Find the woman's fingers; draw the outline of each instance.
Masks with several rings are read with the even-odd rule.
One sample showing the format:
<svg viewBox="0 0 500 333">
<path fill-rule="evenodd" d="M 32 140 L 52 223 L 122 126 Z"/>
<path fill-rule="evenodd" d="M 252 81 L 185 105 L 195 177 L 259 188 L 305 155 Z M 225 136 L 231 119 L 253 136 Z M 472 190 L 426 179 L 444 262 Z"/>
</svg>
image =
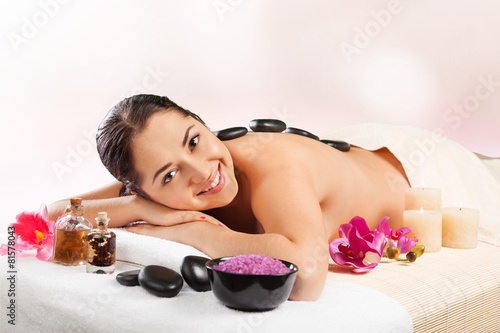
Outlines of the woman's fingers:
<svg viewBox="0 0 500 333">
<path fill-rule="evenodd" d="M 169 211 L 161 216 L 158 220 L 148 221 L 153 224 L 164 226 L 169 226 L 191 222 L 205 222 L 215 224 L 213 225 L 224 226 L 218 220 L 209 215 L 197 211 L 169 210 Z"/>
<path fill-rule="evenodd" d="M 133 233 L 143 235 L 160 238 L 168 240 L 177 241 L 182 238 L 181 236 L 186 233 L 192 232 L 193 229 L 191 228 L 194 224 L 203 223 L 209 223 L 213 227 L 217 226 L 217 228 L 227 228 L 226 226 L 216 220 L 212 218 L 214 221 L 210 221 L 200 222 L 201 221 L 189 222 L 168 226 L 162 226 L 154 225 L 147 223 L 137 223 L 131 224 L 125 227 L 126 230 Z"/>
<path fill-rule="evenodd" d="M 125 229 L 130 232 L 137 234 L 155 237 L 166 239 L 169 239 L 169 227 L 162 227 L 144 223 L 140 223 L 140 224 L 131 225 L 126 227 Z"/>
</svg>

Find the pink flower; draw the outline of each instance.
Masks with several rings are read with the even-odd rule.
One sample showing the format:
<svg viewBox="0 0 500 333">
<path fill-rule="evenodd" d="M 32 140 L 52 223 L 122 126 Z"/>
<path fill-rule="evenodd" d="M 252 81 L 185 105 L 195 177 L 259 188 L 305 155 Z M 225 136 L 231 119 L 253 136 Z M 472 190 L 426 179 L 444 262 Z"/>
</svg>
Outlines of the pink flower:
<svg viewBox="0 0 500 333">
<path fill-rule="evenodd" d="M 382 256 L 385 243 L 385 234 L 377 230 L 370 230 L 367 225 L 366 221 L 361 217 L 355 215 L 348 224 L 342 224 L 339 228 L 339 238 L 333 240 L 329 245 L 329 249 L 330 255 L 334 262 L 340 265 L 350 265 L 354 267 L 353 272 L 360 273 L 368 271 L 376 267 L 380 261 Z"/>
<path fill-rule="evenodd" d="M 36 249 L 37 253 L 35 257 L 41 260 L 48 261 L 52 260 L 52 255 L 54 239 L 54 228 L 55 222 L 48 219 L 48 211 L 46 206 L 44 204 L 38 212 L 25 212 L 21 213 L 16 216 L 16 222 L 10 226 L 15 228 L 15 232 L 17 236 L 15 247 L 16 252 L 21 252 L 25 250 L 31 250 Z M 3 243 L 0 247 L 0 254 L 5 255 L 8 250 L 8 246 Z"/>
<path fill-rule="evenodd" d="M 415 246 L 418 241 L 417 237 L 407 237 L 405 236 L 413 230 L 407 227 L 404 227 L 397 230 L 396 231 L 390 228 L 389 223 L 389 217 L 385 216 L 379 222 L 377 229 L 378 231 L 383 233 L 387 239 L 387 247 L 397 247 L 402 254 L 406 253 L 412 250 Z"/>
</svg>

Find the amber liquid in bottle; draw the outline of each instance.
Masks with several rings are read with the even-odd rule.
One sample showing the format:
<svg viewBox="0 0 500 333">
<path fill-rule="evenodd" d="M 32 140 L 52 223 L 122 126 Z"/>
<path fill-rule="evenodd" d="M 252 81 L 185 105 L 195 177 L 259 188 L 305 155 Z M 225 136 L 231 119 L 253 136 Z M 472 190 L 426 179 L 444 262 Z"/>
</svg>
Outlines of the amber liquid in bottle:
<svg viewBox="0 0 500 333">
<path fill-rule="evenodd" d="M 91 223 L 83 216 L 83 206 L 81 205 L 82 199 L 78 198 L 73 198 L 70 202 L 69 212 L 57 221 L 55 227 L 55 237 L 53 257 L 53 262 L 60 264 L 72 266 L 80 265 L 86 263 L 86 259 L 88 248 L 87 235 L 92 227 Z"/>
<path fill-rule="evenodd" d="M 87 230 L 78 231 L 74 231 L 56 230 L 55 245 L 54 257 L 53 260 L 59 263 L 70 265 L 77 265 L 81 263 L 86 261 L 87 245 L 86 237 L 89 231 Z"/>
</svg>

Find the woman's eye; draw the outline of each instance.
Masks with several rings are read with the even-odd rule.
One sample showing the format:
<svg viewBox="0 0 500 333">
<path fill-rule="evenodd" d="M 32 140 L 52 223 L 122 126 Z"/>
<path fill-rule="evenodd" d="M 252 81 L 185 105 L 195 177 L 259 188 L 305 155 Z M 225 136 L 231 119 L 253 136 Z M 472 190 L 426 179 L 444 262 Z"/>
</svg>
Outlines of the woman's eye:
<svg viewBox="0 0 500 333">
<path fill-rule="evenodd" d="M 165 176 L 163 180 L 163 183 L 164 185 L 169 183 L 173 178 L 177 172 L 178 171 L 172 171 L 168 172 Z"/>
<path fill-rule="evenodd" d="M 200 138 L 199 140 L 199 135 L 197 135 L 193 137 L 189 142 L 189 148 L 192 149 L 198 145 Z"/>
</svg>

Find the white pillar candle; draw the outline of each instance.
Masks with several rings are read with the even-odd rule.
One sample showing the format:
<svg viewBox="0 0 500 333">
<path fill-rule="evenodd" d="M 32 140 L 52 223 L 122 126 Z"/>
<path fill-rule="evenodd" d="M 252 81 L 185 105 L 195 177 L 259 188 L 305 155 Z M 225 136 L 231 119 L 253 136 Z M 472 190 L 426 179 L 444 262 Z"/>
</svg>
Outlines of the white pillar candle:
<svg viewBox="0 0 500 333">
<path fill-rule="evenodd" d="M 419 210 L 421 209 L 428 210 L 441 211 L 441 190 L 437 188 L 414 187 L 416 188 L 410 188 L 405 191 L 405 210 Z"/>
<path fill-rule="evenodd" d="M 442 220 L 443 226 L 442 237 L 442 245 L 446 247 L 464 249 L 471 249 L 477 247 L 478 237 L 479 211 L 471 208 L 447 207 L 442 209 Z"/>
<path fill-rule="evenodd" d="M 421 210 L 405 210 L 403 217 L 403 225 L 412 229 L 412 232 L 407 235 L 407 237 L 417 236 L 418 240 L 417 244 L 423 244 L 425 247 L 425 252 L 436 252 L 441 249 L 442 241 L 442 216 L 441 211 L 427 210 L 419 209 Z"/>
</svg>

